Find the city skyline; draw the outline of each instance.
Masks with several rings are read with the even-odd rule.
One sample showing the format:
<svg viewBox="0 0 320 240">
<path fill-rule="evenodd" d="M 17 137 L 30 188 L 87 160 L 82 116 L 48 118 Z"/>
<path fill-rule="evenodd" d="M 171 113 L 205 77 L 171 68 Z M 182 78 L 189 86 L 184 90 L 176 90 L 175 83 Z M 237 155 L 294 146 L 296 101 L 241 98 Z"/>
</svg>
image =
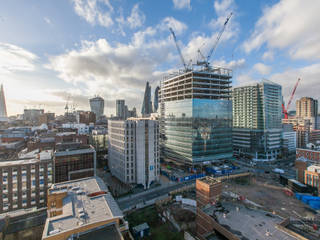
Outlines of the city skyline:
<svg viewBox="0 0 320 240">
<path fill-rule="evenodd" d="M 320 2 L 316 1 L 303 2 L 298 0 L 268 1 L 246 1 L 232 0 L 212 1 L 194 0 L 150 2 L 144 1 L 101 1 L 70 0 L 70 1 L 41 2 L 35 1 L 24 2 L 12 1 L 0 4 L 0 25 L 3 30 L 0 39 L 0 77 L 5 89 L 8 115 L 23 113 L 23 107 L 30 108 L 41 105 L 48 111 L 62 114 L 68 97 L 77 104 L 78 109 L 89 109 L 88 99 L 99 93 L 105 100 L 106 115 L 115 114 L 114 100 L 125 96 L 130 108 L 134 107 L 141 109 L 145 83 L 149 80 L 153 90 L 164 75 L 182 67 L 168 28 L 174 29 L 185 59 L 196 61 L 198 47 L 206 54 L 214 41 L 228 14 L 234 12 L 229 24 L 212 59 L 213 65 L 232 68 L 234 73 L 233 82 L 237 86 L 265 78 L 282 85 L 286 103 L 298 76 L 302 79 L 295 96 L 295 100 L 307 95 L 316 99 L 319 89 L 317 77 L 320 73 L 319 32 L 315 29 L 320 20 L 317 12 Z M 299 11 L 305 12 L 303 16 L 295 15 Z"/>
</svg>

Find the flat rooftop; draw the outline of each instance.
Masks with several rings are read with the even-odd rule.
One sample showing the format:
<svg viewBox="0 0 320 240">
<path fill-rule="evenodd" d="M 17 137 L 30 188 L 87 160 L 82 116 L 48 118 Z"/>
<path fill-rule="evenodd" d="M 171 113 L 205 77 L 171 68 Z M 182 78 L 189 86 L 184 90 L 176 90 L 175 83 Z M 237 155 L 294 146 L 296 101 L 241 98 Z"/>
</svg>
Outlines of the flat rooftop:
<svg viewBox="0 0 320 240">
<path fill-rule="evenodd" d="M 23 153 L 19 154 L 19 158 L 14 160 L 2 161 L 0 161 L 0 167 L 13 166 L 19 165 L 34 164 L 40 161 L 43 161 L 52 159 L 52 155 L 53 151 L 51 150 L 46 150 L 39 152 L 39 150 L 38 149 L 28 153 Z"/>
<path fill-rule="evenodd" d="M 98 177 L 91 177 L 88 178 L 55 184 L 50 188 L 49 192 L 52 194 L 57 193 L 66 192 L 67 196 L 63 200 L 63 214 L 53 217 L 49 217 L 47 218 L 43 234 L 43 238 L 55 235 L 65 231 L 82 227 L 90 224 L 119 218 L 123 218 L 123 214 L 111 194 L 109 193 L 107 188 L 103 181 Z M 89 195 L 97 192 L 101 193 L 96 196 L 91 196 Z"/>
<path fill-rule="evenodd" d="M 244 239 L 256 240 L 257 239 L 271 239 L 292 240 L 297 239 L 277 229 L 275 226 L 283 221 L 279 216 L 273 215 L 261 210 L 255 210 L 245 207 L 244 205 L 227 202 L 222 202 L 222 207 L 218 208 L 214 206 L 209 207 L 204 210 L 206 213 L 212 216 L 213 212 L 214 212 L 220 225 L 221 225 L 241 239 L 244 237 Z"/>
<path fill-rule="evenodd" d="M 198 180 L 205 183 L 209 185 L 214 184 L 220 183 L 221 181 L 215 178 L 208 176 L 206 176 Z"/>
</svg>

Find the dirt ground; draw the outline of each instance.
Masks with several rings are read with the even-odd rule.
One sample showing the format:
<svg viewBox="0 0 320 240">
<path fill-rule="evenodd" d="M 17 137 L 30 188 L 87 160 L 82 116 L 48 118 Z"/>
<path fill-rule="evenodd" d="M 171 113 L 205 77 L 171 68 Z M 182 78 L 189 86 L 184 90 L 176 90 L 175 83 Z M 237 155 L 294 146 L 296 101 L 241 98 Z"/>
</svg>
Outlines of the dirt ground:
<svg viewBox="0 0 320 240">
<path fill-rule="evenodd" d="M 304 217 L 313 217 L 314 215 L 307 205 L 298 200 L 293 196 L 287 196 L 283 190 L 283 186 L 282 186 L 275 181 L 273 183 L 270 178 L 266 179 L 259 177 L 258 178 L 252 177 L 248 184 L 242 184 L 235 181 L 229 182 L 224 182 L 224 191 L 230 191 L 235 193 L 241 196 L 243 196 L 247 199 L 265 207 L 266 210 L 271 211 L 275 211 L 275 213 L 283 217 L 291 217 L 295 218 Z"/>
</svg>

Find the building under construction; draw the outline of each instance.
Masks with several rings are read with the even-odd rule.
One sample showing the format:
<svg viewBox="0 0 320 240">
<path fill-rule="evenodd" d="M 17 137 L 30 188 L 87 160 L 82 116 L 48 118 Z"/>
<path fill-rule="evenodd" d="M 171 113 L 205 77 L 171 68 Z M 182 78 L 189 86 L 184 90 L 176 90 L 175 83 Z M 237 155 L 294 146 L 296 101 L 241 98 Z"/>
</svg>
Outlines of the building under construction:
<svg viewBox="0 0 320 240">
<path fill-rule="evenodd" d="M 224 68 L 216 68 L 210 67 L 187 71 L 181 71 L 170 75 L 164 78 L 161 85 L 160 101 L 162 149 L 164 160 L 172 161 L 189 165 L 196 165 L 228 158 L 232 156 L 232 110 L 231 95 L 232 71 Z"/>
</svg>

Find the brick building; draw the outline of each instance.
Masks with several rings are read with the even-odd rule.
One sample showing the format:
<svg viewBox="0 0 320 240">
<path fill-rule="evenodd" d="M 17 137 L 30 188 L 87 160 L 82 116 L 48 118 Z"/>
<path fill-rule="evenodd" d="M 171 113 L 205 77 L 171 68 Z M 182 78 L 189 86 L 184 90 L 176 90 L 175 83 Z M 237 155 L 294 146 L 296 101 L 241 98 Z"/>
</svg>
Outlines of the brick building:
<svg viewBox="0 0 320 240">
<path fill-rule="evenodd" d="M 27 154 L 21 155 L 19 159 L 7 161 L 0 161 L 0 213 L 26 208 L 36 207 L 39 208 L 46 206 L 46 193 L 49 186 L 50 188 L 52 181 L 52 151 L 42 151 L 36 150 Z"/>
<path fill-rule="evenodd" d="M 296 151 L 296 159 L 302 157 L 306 159 L 312 163 L 320 163 L 320 151 L 318 150 L 307 149 L 297 148 Z"/>
<path fill-rule="evenodd" d="M 111 239 L 115 240 L 132 239 L 125 236 L 130 236 L 128 229 L 128 224 L 124 219 L 123 214 L 102 180 L 98 176 L 84 179 L 55 184 L 48 190 L 48 202 L 47 207 L 48 211 L 48 215 L 43 232 L 42 240 L 75 239 Z"/>
</svg>

